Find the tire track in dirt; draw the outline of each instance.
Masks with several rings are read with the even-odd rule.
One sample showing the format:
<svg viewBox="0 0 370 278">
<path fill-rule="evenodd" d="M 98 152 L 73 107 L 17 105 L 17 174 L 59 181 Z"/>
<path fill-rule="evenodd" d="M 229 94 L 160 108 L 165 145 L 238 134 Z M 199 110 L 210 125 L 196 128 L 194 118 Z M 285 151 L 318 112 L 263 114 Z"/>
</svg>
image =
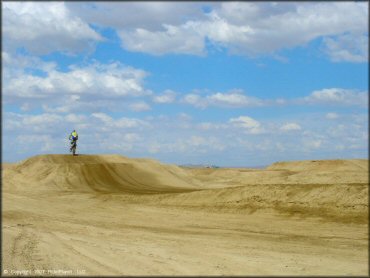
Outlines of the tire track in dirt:
<svg viewBox="0 0 370 278">
<path fill-rule="evenodd" d="M 98 259 L 93 257 L 92 253 L 87 250 L 89 242 L 79 240 L 78 245 L 76 240 L 71 239 L 67 234 L 63 234 L 59 232 L 49 232 L 48 234 L 51 238 L 51 242 L 59 248 L 55 248 L 59 250 L 64 250 L 63 253 L 68 254 L 68 258 L 65 262 L 66 264 L 72 260 L 76 269 L 81 269 L 81 265 L 85 269 L 87 274 L 92 273 L 97 273 L 103 271 L 103 273 L 111 275 L 119 275 L 120 273 L 118 269 L 106 264 L 102 263 L 102 261 Z"/>
<path fill-rule="evenodd" d="M 27 269 L 32 271 L 36 269 L 35 262 L 38 262 L 42 260 L 40 254 L 40 250 L 38 247 L 39 239 L 39 235 L 31 228 L 32 224 L 18 224 L 16 227 L 20 229 L 17 234 L 12 245 L 11 254 L 11 266 L 15 269 L 21 265 L 22 265 Z M 14 228 L 13 226 L 9 228 Z"/>
</svg>

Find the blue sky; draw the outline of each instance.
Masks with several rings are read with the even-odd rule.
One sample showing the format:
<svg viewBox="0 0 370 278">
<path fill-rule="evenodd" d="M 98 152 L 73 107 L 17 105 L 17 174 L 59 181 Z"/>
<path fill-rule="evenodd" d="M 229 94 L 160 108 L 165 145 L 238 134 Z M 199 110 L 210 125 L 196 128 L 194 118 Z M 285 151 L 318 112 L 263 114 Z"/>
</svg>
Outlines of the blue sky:
<svg viewBox="0 0 370 278">
<path fill-rule="evenodd" d="M 213 164 L 223 166 L 247 166 L 266 165 L 279 161 L 313 159 L 368 158 L 368 2 L 108 2 L 3 2 L 2 6 L 3 130 L 3 161 L 15 162 L 37 154 L 56 153 L 68 153 L 68 134 L 75 128 L 80 136 L 78 148 L 80 153 L 91 154 L 116 153 L 131 157 L 150 157 L 166 163 L 187 164 Z"/>
</svg>

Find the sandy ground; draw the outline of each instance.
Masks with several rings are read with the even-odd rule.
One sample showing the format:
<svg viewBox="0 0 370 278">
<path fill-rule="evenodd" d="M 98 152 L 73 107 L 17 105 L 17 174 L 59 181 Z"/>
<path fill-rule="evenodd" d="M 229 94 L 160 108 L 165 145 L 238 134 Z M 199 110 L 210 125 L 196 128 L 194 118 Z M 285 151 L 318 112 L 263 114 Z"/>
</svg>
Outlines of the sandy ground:
<svg viewBox="0 0 370 278">
<path fill-rule="evenodd" d="M 16 164 L 2 166 L 3 183 L 2 194 L 2 274 L 17 275 L 257 275 L 368 275 L 368 160 L 344 160 L 310 161 L 276 163 L 264 169 L 192 169 L 163 164 L 147 159 L 130 159 L 119 156 L 85 156 L 48 155 L 34 157 Z"/>
</svg>

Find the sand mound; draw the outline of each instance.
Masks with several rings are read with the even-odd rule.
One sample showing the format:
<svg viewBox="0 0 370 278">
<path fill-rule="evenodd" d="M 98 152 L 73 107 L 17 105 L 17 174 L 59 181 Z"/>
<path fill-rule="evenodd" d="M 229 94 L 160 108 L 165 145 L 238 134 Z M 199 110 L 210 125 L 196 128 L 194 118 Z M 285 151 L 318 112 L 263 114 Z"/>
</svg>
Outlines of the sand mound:
<svg viewBox="0 0 370 278">
<path fill-rule="evenodd" d="M 119 192 L 142 193 L 185 192 L 197 189 L 199 185 L 196 180 L 192 179 L 186 171 L 174 165 L 163 165 L 156 161 L 148 159 L 130 159 L 122 156 L 114 155 L 81 155 L 77 156 L 65 155 L 40 155 L 28 159 L 20 163 L 12 169 L 15 180 L 18 176 L 18 183 L 22 180 L 33 186 L 42 187 L 49 190 L 53 187 L 61 190 L 76 191 L 92 191 L 104 193 L 114 193 Z"/>
</svg>

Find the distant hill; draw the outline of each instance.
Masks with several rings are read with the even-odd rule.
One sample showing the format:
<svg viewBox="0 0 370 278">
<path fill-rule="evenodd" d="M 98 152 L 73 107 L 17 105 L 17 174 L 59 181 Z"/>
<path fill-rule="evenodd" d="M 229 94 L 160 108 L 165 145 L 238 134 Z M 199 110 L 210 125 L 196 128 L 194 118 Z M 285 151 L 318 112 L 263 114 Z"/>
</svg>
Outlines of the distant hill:
<svg viewBox="0 0 370 278">
<path fill-rule="evenodd" d="M 219 166 L 214 165 L 202 164 L 182 164 L 184 165 L 179 165 L 179 167 L 192 168 L 222 168 Z"/>
<path fill-rule="evenodd" d="M 258 169 L 263 169 L 269 166 L 267 165 L 249 166 L 224 166 L 226 167 L 216 165 L 200 164 L 181 164 L 183 165 L 178 165 L 179 167 L 192 168 L 239 168 Z"/>
</svg>

